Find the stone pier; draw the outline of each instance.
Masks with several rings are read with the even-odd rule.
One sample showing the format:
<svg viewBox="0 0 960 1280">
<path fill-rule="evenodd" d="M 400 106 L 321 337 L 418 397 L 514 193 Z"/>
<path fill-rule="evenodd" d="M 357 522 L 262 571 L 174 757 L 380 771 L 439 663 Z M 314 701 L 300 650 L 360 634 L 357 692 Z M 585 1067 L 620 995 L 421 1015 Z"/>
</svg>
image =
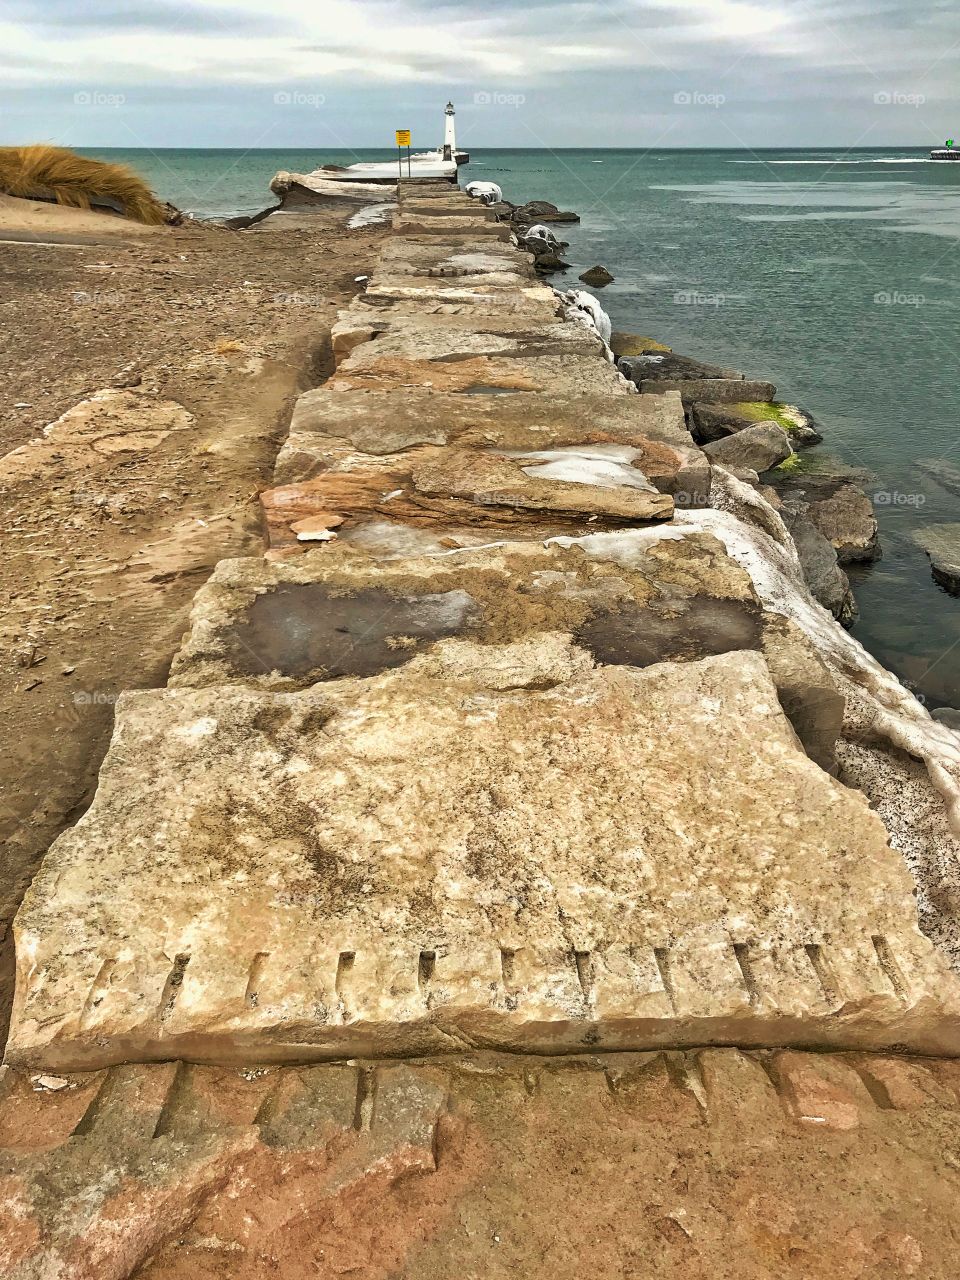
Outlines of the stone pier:
<svg viewBox="0 0 960 1280">
<path fill-rule="evenodd" d="M 9 1222 L 0 1228 L 0 1272 L 11 1279 L 90 1277 L 539 1275 L 578 1255 L 598 1276 L 947 1275 L 944 1224 L 956 1200 L 960 1145 L 960 984 L 952 966 L 955 918 L 941 891 L 955 870 L 960 741 L 897 688 L 807 593 L 790 535 L 764 493 L 713 464 L 688 434 L 680 385 L 645 395 L 618 373 L 601 338 L 542 283 L 502 222 L 447 183 L 401 183 L 391 237 L 365 289 L 334 326 L 335 374 L 299 400 L 263 506 L 265 555 L 222 562 L 201 590 L 166 688 L 124 694 L 92 807 L 50 850 L 16 920 L 17 989 L 0 1104 L 0 1149 Z M 907 813 L 890 796 L 905 769 L 923 802 Z M 914 1205 L 910 1180 L 944 1181 Z M 548 1231 L 541 1190 L 556 1197 Z"/>
</svg>

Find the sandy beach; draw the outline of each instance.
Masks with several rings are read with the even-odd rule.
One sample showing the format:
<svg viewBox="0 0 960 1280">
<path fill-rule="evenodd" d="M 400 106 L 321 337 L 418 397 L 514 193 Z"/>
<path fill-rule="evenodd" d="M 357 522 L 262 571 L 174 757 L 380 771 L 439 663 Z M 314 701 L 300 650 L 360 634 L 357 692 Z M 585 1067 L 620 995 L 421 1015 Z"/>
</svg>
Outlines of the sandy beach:
<svg viewBox="0 0 960 1280">
<path fill-rule="evenodd" d="M 257 492 L 266 483 L 295 398 L 330 372 L 329 329 L 338 307 L 357 290 L 354 277 L 371 269 L 384 229 L 345 229 L 353 206 L 273 219 L 242 232 L 196 223 L 177 228 L 143 228 L 113 217 L 5 198 L 0 210 L 0 396 L 14 407 L 0 425 L 3 595 L 12 602 L 4 615 L 0 672 L 0 714 L 11 727 L 0 750 L 3 791 L 0 826 L 8 858 L 0 892 L 0 930 L 4 936 L 0 1018 L 6 1026 L 13 973 L 10 920 L 46 847 L 87 808 L 111 730 L 115 697 L 121 690 L 161 683 L 183 632 L 192 595 L 218 560 L 262 546 Z M 148 430 L 163 404 L 181 405 L 189 421 L 162 439 L 129 440 L 130 448 L 45 449 L 42 468 L 35 453 L 15 454 L 75 406 L 110 388 L 119 393 L 125 433 Z"/>
</svg>

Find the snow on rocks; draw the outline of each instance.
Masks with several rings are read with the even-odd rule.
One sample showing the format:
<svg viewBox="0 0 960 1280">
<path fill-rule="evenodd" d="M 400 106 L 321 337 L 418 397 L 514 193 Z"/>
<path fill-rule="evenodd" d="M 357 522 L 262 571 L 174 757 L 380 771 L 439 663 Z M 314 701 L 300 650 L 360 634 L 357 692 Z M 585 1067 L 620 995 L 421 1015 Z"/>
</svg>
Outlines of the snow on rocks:
<svg viewBox="0 0 960 1280">
<path fill-rule="evenodd" d="M 499 203 L 503 200 L 502 190 L 498 184 L 487 181 L 472 181 L 464 188 L 468 195 L 484 204 L 494 204 Z"/>
<path fill-rule="evenodd" d="M 610 318 L 596 298 L 585 290 L 572 289 L 558 295 L 564 305 L 565 318 L 576 320 L 594 329 L 609 348 L 612 331 L 612 324 Z"/>
</svg>

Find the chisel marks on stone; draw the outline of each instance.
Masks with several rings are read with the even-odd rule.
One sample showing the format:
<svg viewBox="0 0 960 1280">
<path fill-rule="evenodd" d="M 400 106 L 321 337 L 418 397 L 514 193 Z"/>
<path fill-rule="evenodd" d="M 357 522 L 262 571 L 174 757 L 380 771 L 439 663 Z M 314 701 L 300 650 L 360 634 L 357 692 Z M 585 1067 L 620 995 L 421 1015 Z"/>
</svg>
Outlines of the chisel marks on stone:
<svg viewBox="0 0 960 1280">
<path fill-rule="evenodd" d="M 353 1127 L 358 1133 L 370 1131 L 373 1119 L 376 1100 L 377 1086 L 377 1074 L 375 1068 L 369 1067 L 361 1067 L 357 1074 L 357 1087 L 355 1103 Z"/>
<path fill-rule="evenodd" d="M 257 952 L 250 966 L 244 998 L 245 1005 L 249 1008 L 256 1008 L 259 1002 L 259 988 L 265 968 L 270 956 L 269 952 Z"/>
<path fill-rule="evenodd" d="M 841 998 L 837 982 L 825 958 L 823 948 L 820 944 L 814 943 L 804 944 L 804 949 L 828 1005 L 835 1006 L 841 1003 Z"/>
<path fill-rule="evenodd" d="M 190 960 L 190 953 L 181 953 L 176 955 L 173 964 L 165 982 L 160 1001 L 158 1015 L 161 1023 L 166 1022 L 173 1012 L 181 992 L 186 970 Z"/>
<path fill-rule="evenodd" d="M 356 952 L 341 952 L 338 959 L 334 988 L 338 999 L 341 1018 L 345 1023 L 351 1016 L 346 998 L 345 991 L 349 983 L 349 976 L 354 966 L 356 959 Z"/>
<path fill-rule="evenodd" d="M 653 947 L 654 959 L 661 982 L 670 1004 L 671 1009 L 674 1014 L 678 1012 L 674 988 L 671 973 L 671 959 L 668 947 Z"/>
<path fill-rule="evenodd" d="M 734 956 L 742 977 L 744 987 L 747 993 L 750 1006 L 756 1006 L 760 1001 L 760 991 L 753 970 L 750 954 L 750 943 L 733 943 L 732 948 Z"/>
<path fill-rule="evenodd" d="M 908 997 L 907 984 L 894 956 L 888 941 L 883 935 L 873 935 L 871 940 L 880 966 L 899 1000 L 905 1002 Z"/>
</svg>

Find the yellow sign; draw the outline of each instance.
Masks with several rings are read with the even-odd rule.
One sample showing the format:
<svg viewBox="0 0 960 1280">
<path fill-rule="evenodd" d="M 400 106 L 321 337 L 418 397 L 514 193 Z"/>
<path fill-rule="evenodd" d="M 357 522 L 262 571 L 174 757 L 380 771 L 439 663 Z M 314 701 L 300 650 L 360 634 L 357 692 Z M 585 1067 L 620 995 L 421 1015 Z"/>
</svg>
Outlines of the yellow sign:
<svg viewBox="0 0 960 1280">
<path fill-rule="evenodd" d="M 411 144 L 411 130 L 396 130 L 396 143 L 398 147 L 409 147 Z"/>
</svg>

